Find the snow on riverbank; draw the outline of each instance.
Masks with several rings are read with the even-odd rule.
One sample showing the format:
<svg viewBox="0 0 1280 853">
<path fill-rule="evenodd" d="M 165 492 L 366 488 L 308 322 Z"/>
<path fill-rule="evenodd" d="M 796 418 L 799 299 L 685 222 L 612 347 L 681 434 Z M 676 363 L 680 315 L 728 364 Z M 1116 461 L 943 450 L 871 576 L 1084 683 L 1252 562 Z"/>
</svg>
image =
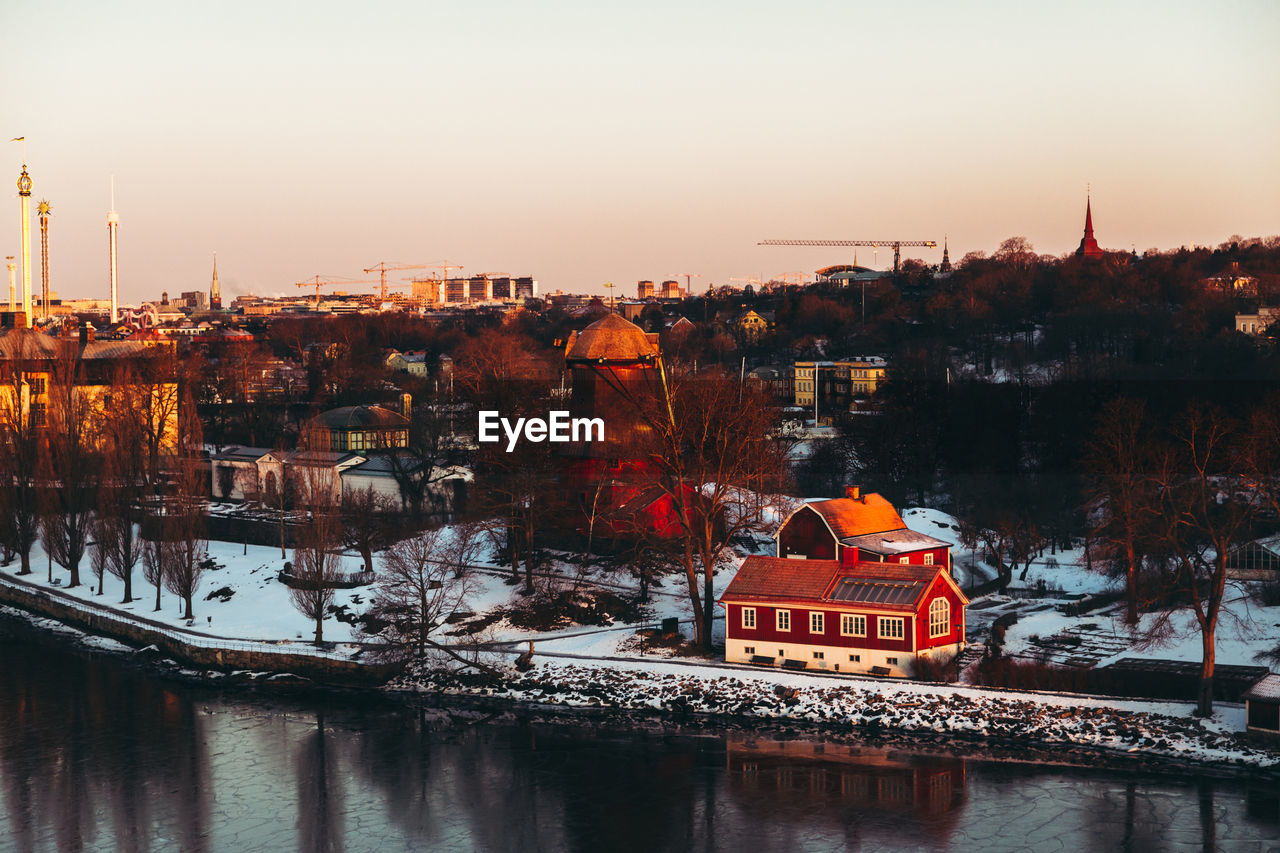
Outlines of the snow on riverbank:
<svg viewBox="0 0 1280 853">
<path fill-rule="evenodd" d="M 1248 744 L 1234 734 L 1244 728 L 1243 708 L 1221 705 L 1212 719 L 1201 721 L 1190 716 L 1192 706 L 1178 703 L 1127 701 L 1060 695 L 987 691 L 957 686 L 831 678 L 777 671 L 751 672 L 735 667 L 687 666 L 672 662 L 626 661 L 557 663 L 535 658 L 536 667 L 523 675 L 510 669 L 502 681 L 495 683 L 430 672 L 408 673 L 388 686 L 397 691 L 476 696 L 554 706 L 720 716 L 815 725 L 831 731 L 857 730 L 978 738 L 1105 750 L 1144 757 L 1280 771 L 1280 754 Z"/>
</svg>

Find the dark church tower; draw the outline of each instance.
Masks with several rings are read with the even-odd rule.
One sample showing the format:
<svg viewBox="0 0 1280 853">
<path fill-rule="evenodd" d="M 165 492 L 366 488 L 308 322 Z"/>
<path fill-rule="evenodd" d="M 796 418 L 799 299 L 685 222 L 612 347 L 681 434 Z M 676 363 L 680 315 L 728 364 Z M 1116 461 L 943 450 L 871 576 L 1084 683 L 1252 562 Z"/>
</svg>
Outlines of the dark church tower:
<svg viewBox="0 0 1280 853">
<path fill-rule="evenodd" d="M 1087 199 L 1085 228 L 1083 237 L 1076 253 L 1076 257 L 1099 258 L 1104 256 L 1105 252 L 1099 246 L 1094 236 L 1091 215 L 1091 199 Z"/>
</svg>

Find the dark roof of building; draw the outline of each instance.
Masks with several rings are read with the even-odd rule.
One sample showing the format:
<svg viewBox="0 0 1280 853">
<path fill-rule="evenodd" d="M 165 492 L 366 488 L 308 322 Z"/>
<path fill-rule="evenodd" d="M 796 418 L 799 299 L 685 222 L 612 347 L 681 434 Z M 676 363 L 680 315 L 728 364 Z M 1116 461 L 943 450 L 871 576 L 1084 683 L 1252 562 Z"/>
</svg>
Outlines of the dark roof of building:
<svg viewBox="0 0 1280 853">
<path fill-rule="evenodd" d="M 1274 702 L 1280 702 L 1280 674 L 1269 673 L 1241 695 L 1243 699 Z"/>
<path fill-rule="evenodd" d="M 399 413 L 380 406 L 347 406 L 320 413 L 312 420 L 313 424 L 336 430 L 376 427 L 391 428 L 408 426 L 409 420 Z"/>
<path fill-rule="evenodd" d="M 233 445 L 225 448 L 221 451 L 211 455 L 210 459 L 222 461 L 244 461 L 253 462 L 272 452 L 270 448 L 265 448 Z"/>
<path fill-rule="evenodd" d="M 943 570 L 941 566 L 922 566 L 861 562 L 846 566 L 835 560 L 809 560 L 753 556 L 747 558 L 721 599 L 789 600 L 870 604 L 880 608 L 913 610 L 928 587 Z"/>
<path fill-rule="evenodd" d="M 657 347 L 641 328 L 619 315 L 611 313 L 588 326 L 572 338 L 566 358 L 570 360 L 618 362 L 633 362 L 655 357 L 658 353 Z"/>
<path fill-rule="evenodd" d="M 938 574 L 939 568 L 935 566 L 913 566 L 864 562 L 859 562 L 840 575 L 826 596 L 824 600 L 873 604 L 890 607 L 900 606 L 913 608 L 929 585 Z"/>
<path fill-rule="evenodd" d="M 890 555 L 946 546 L 952 544 L 920 532 L 905 528 L 890 531 L 849 537 L 840 540 L 841 544 L 882 555 Z"/>
<path fill-rule="evenodd" d="M 88 360 L 102 359 L 133 358 L 162 351 L 162 347 L 173 346 L 170 341 L 110 340 L 81 343 L 78 337 L 58 338 L 37 330 L 9 329 L 0 333 L 0 359 L 9 359 L 21 357 L 47 359 L 62 357 L 65 346 L 77 348 L 80 358 Z"/>
</svg>

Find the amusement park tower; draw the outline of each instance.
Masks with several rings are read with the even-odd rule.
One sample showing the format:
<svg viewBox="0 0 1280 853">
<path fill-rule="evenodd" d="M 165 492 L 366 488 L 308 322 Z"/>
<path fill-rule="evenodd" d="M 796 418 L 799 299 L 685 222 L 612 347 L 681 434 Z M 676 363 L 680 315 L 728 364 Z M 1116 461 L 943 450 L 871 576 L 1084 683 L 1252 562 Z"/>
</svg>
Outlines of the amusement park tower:
<svg viewBox="0 0 1280 853">
<path fill-rule="evenodd" d="M 51 206 L 48 201 L 42 199 L 37 206 L 41 235 L 41 287 L 42 291 L 41 310 L 41 317 L 47 320 L 50 315 L 49 305 L 50 297 L 49 283 L 50 269 L 49 246 L 48 242 L 49 220 L 51 212 Z"/>
<path fill-rule="evenodd" d="M 20 199 L 20 213 L 21 217 L 20 244 L 22 275 L 22 300 L 23 310 L 29 324 L 31 319 L 31 281 L 30 226 L 29 205 L 32 185 L 32 181 L 28 173 L 24 162 L 21 174 L 17 182 Z"/>
<path fill-rule="evenodd" d="M 107 226 L 109 237 L 110 297 L 110 321 L 114 326 L 119 320 L 118 309 L 117 276 L 117 233 L 119 217 L 114 207 L 114 179 L 112 179 L 111 208 L 107 215 Z"/>
</svg>

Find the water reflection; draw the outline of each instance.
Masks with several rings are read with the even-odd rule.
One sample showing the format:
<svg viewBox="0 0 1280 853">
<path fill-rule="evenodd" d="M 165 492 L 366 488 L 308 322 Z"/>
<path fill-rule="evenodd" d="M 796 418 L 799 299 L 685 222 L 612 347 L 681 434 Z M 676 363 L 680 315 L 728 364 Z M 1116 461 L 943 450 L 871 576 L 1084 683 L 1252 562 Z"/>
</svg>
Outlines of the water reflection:
<svg viewBox="0 0 1280 853">
<path fill-rule="evenodd" d="M 888 824 L 892 827 L 892 840 L 941 849 L 948 843 L 958 812 L 965 804 L 966 763 L 963 758 L 904 754 L 900 751 L 799 741 L 764 740 L 733 734 L 727 738 L 727 765 L 728 792 L 750 812 L 772 821 L 819 821 L 841 830 L 847 841 L 860 841 L 881 835 Z"/>
<path fill-rule="evenodd" d="M 465 850 L 733 850 L 772 851 L 849 849 L 1236 849 L 1280 836 L 1280 803 L 1273 788 L 1215 781 L 1049 768 L 836 743 L 718 733 L 675 734 L 668 730 L 494 722 L 393 706 L 344 705 L 328 697 L 294 701 L 233 696 L 160 682 L 117 662 L 0 639 L 0 849 L 35 850 Z"/>
<path fill-rule="evenodd" d="M 207 757 L 201 721 L 191 703 L 167 688 L 122 669 L 63 654 L 45 655 L 34 647 L 0 641 L 0 784 L 8 833 L 19 850 L 49 846 L 68 852 L 117 844 L 121 849 L 148 850 L 154 845 L 175 846 L 194 851 L 206 850 L 210 803 L 206 774 Z"/>
</svg>

